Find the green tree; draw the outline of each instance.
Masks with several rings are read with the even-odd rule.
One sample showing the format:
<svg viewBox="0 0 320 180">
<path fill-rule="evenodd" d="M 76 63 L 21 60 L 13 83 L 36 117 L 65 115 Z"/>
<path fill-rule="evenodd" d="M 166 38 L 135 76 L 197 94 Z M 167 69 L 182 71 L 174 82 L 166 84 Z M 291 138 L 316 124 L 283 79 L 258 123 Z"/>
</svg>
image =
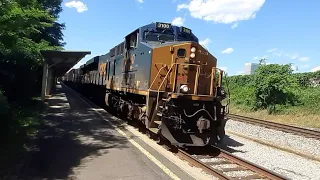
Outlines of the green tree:
<svg viewBox="0 0 320 180">
<path fill-rule="evenodd" d="M 47 29 L 54 27 L 55 21 L 56 19 L 54 15 L 50 15 L 49 11 L 41 4 L 36 0 L 30 0 L 28 1 L 20 0 L 14 1 L 3 1 L 2 4 L 0 14 L 0 88 L 4 90 L 4 95 L 7 96 L 8 100 L 13 100 L 27 98 L 31 95 L 40 90 L 42 59 L 40 52 L 43 49 L 61 49 L 61 42 L 62 36 L 57 30 L 54 37 L 52 41 L 48 38 L 50 33 L 43 33 L 50 31 Z"/>
<path fill-rule="evenodd" d="M 257 70 L 254 76 L 254 90 L 255 100 L 254 109 L 264 109 L 268 108 L 270 113 L 276 113 L 276 105 L 294 105 L 297 101 L 297 99 L 290 89 L 297 87 L 296 78 L 292 74 L 293 71 L 290 64 L 283 65 L 275 64 L 265 65 L 261 64 Z"/>
<path fill-rule="evenodd" d="M 42 110 L 37 102 L 29 99 L 40 94 L 41 86 L 43 59 L 39 50 L 54 49 L 62 49 L 64 44 L 62 31 L 66 26 L 57 22 L 61 9 L 61 0 L 0 0 L 0 135 L 1 146 L 0 153 L 3 155 L 0 159 L 0 168 L 2 173 L 10 169 L 15 169 L 10 164 L 14 166 L 19 157 L 14 152 L 19 152 L 25 148 L 25 143 L 28 138 L 34 131 L 33 126 L 40 122 L 39 112 Z"/>
<path fill-rule="evenodd" d="M 44 28 L 45 29 L 41 30 L 41 34 L 35 34 L 39 36 L 35 36 L 34 39 L 39 40 L 43 39 L 47 41 L 48 41 L 51 46 L 59 46 L 63 47 L 65 44 L 63 41 L 63 32 L 61 32 L 65 29 L 65 25 L 64 23 L 60 23 L 56 21 L 54 21 L 52 26 Z M 60 18 L 59 17 L 59 15 L 62 11 L 62 8 L 61 3 L 62 5 L 62 0 L 38 0 L 39 5 L 40 3 L 41 8 L 47 10 L 51 16 L 52 16 L 56 19 Z"/>
</svg>

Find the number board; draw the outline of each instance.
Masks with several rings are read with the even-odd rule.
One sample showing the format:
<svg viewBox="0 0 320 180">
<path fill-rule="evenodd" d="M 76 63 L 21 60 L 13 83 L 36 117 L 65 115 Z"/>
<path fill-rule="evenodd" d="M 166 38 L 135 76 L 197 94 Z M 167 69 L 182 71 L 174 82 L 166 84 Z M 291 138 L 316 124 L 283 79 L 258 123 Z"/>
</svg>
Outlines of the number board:
<svg viewBox="0 0 320 180">
<path fill-rule="evenodd" d="M 163 29 L 170 29 L 171 28 L 171 24 L 167 23 L 163 23 L 157 22 L 156 24 L 156 28 Z"/>
<path fill-rule="evenodd" d="M 182 32 L 185 33 L 191 34 L 191 29 L 190 29 L 183 27 L 182 28 Z"/>
</svg>

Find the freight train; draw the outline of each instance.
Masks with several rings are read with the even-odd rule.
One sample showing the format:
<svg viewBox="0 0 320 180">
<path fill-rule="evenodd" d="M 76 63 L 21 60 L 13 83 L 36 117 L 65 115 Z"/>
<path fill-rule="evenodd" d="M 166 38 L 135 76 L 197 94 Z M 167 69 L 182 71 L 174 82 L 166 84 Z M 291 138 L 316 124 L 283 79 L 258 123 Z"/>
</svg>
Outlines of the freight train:
<svg viewBox="0 0 320 180">
<path fill-rule="evenodd" d="M 222 85 L 223 71 L 217 67 L 217 59 L 200 44 L 198 38 L 193 34 L 192 30 L 185 27 L 175 26 L 169 23 L 154 22 L 138 28 L 126 36 L 122 42 L 111 49 L 107 54 L 94 57 L 79 68 L 70 70 L 63 78 L 64 83 L 101 102 L 109 109 L 114 110 L 124 118 L 141 122 L 150 133 L 157 137 L 166 139 L 174 146 L 204 146 L 213 145 L 220 142 L 225 135 L 225 125 L 228 106 L 222 104 L 222 100 L 226 99 L 226 93 Z"/>
</svg>

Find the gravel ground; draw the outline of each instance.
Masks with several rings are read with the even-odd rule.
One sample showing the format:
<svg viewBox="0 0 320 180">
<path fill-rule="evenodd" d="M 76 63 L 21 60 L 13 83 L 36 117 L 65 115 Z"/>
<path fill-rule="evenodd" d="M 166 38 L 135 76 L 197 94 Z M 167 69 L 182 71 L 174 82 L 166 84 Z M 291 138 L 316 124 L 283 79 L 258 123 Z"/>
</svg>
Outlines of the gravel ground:
<svg viewBox="0 0 320 180">
<path fill-rule="evenodd" d="M 272 144 L 276 146 L 279 146 L 285 148 L 302 153 L 303 154 L 307 154 L 311 156 L 316 157 L 320 160 L 320 141 L 315 139 L 302 137 L 302 136 L 292 134 L 276 130 L 266 128 L 244 123 L 231 120 L 228 120 L 227 124 L 226 125 L 226 130 L 250 137 L 256 139 L 262 140 Z"/>
<path fill-rule="evenodd" d="M 257 164 L 270 170 L 278 173 L 291 179 L 303 180 L 316 179 L 320 180 L 320 162 L 316 161 L 309 160 L 300 156 L 290 153 L 286 152 L 264 145 L 233 135 L 228 135 L 225 140 L 222 146 L 223 148 L 237 156 Z M 275 133 L 273 134 L 280 140 L 281 138 Z M 244 132 L 249 131 L 250 126 L 246 131 L 243 125 Z M 254 132 L 258 131 L 256 128 L 254 131 L 252 127 L 250 129 Z M 237 126 L 239 127 L 235 126 L 235 129 L 240 127 L 240 125 Z"/>
</svg>

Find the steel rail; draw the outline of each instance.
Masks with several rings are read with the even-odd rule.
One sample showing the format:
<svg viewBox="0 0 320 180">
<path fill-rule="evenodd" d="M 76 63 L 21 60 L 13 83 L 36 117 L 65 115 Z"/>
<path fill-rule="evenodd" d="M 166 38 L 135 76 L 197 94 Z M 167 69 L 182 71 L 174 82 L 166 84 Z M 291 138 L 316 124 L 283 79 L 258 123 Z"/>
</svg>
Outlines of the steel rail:
<svg viewBox="0 0 320 180">
<path fill-rule="evenodd" d="M 270 179 L 279 180 L 287 179 L 287 178 L 277 173 L 271 171 L 263 167 L 253 163 L 241 158 L 236 156 L 231 153 L 228 152 L 224 150 L 219 148 L 220 152 L 220 157 L 223 157 L 235 163 L 245 167 L 261 175 Z"/>
<path fill-rule="evenodd" d="M 227 180 L 229 179 L 228 176 L 227 176 L 220 172 L 214 169 L 208 165 L 203 163 L 186 152 L 180 149 L 179 148 L 177 155 L 181 158 L 187 161 L 193 165 L 194 166 L 202 169 L 206 172 L 220 179 L 224 179 Z"/>
<path fill-rule="evenodd" d="M 247 123 L 254 124 L 265 127 L 283 131 L 285 132 L 292 133 L 297 135 L 301 135 L 305 137 L 311 138 L 320 139 L 320 131 L 313 130 L 299 127 L 295 126 L 278 123 L 269 121 L 252 118 L 238 115 L 232 114 L 228 114 L 228 118 L 233 120 Z"/>
<path fill-rule="evenodd" d="M 212 156 L 208 155 L 206 156 L 201 155 L 201 159 L 220 158 L 226 159 L 228 161 L 227 164 L 236 164 L 240 167 L 234 168 L 225 168 L 225 171 L 216 169 L 210 166 L 210 162 L 205 163 L 194 157 L 188 153 L 180 149 L 178 151 L 177 155 L 181 158 L 187 161 L 194 166 L 195 166 L 202 169 L 206 172 L 218 178 L 219 179 L 253 179 L 265 179 L 280 180 L 287 179 L 287 178 L 283 176 L 262 167 L 258 165 L 245 160 L 234 155 L 222 149 L 215 147 L 219 151 L 219 155 L 217 156 Z M 245 176 L 237 177 L 233 177 L 227 176 L 224 172 L 236 171 L 240 171 L 243 170 L 247 170 L 251 171 L 256 174 Z M 220 164 L 226 164 L 225 160 L 224 162 Z M 214 163 L 215 165 L 219 165 L 219 163 Z"/>
</svg>

